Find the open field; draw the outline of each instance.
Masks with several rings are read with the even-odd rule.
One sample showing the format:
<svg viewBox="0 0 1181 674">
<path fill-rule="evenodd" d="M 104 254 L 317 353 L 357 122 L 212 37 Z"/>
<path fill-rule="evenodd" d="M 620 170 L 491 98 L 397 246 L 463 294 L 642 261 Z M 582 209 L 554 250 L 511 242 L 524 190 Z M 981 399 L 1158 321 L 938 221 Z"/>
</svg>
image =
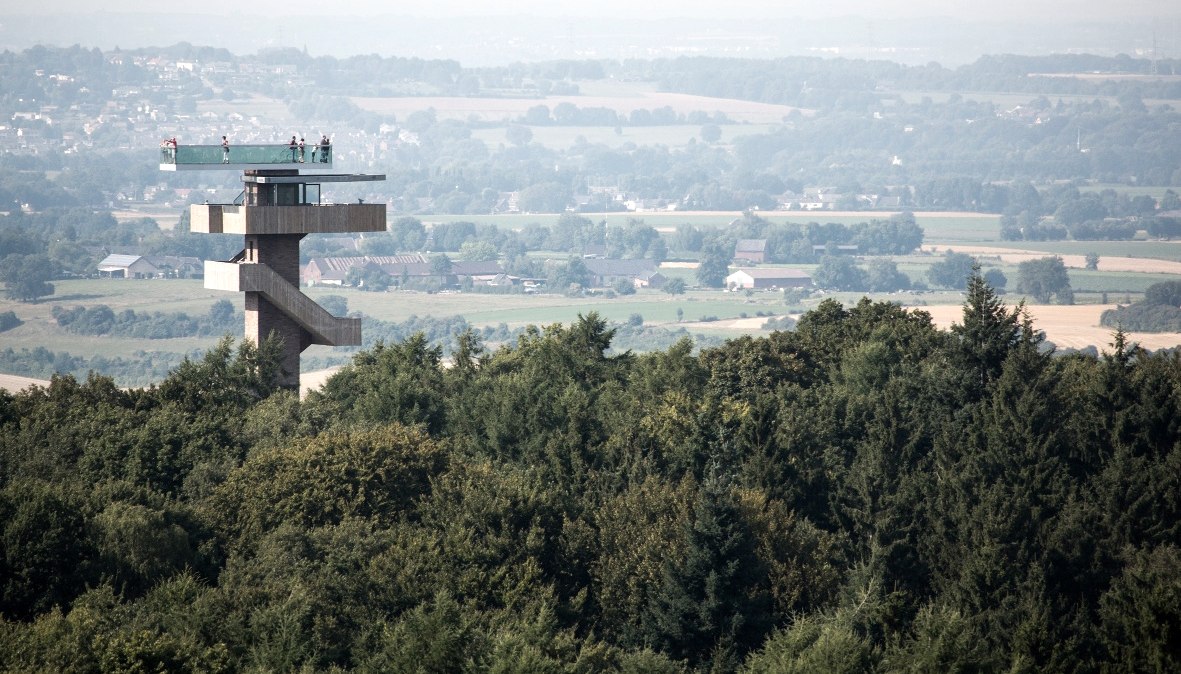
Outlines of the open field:
<svg viewBox="0 0 1181 674">
<path fill-rule="evenodd" d="M 11 392 L 17 392 L 34 385 L 43 387 L 48 386 L 50 382 L 47 380 L 36 379 L 12 375 L 0 374 L 0 390 L 5 390 Z"/>
<path fill-rule="evenodd" d="M 156 280 L 144 281 L 97 279 L 54 281 L 56 294 L 36 303 L 21 303 L 0 298 L 0 312 L 12 310 L 24 324 L 0 334 L 0 347 L 29 348 L 42 347 L 54 352 L 63 351 L 80 356 L 135 357 L 137 353 L 165 352 L 186 354 L 205 350 L 217 342 L 214 338 L 141 339 L 78 336 L 59 329 L 50 314 L 54 305 L 65 307 L 107 305 L 117 314 L 126 309 L 142 312 L 183 312 L 194 316 L 207 313 L 214 302 L 220 299 L 229 299 L 241 311 L 243 301 L 241 297 L 204 289 L 198 280 Z"/>
<path fill-rule="evenodd" d="M 1042 258 L 1052 254 L 1060 255 L 1066 268 L 1084 269 L 1086 265 L 1085 254 L 1060 254 L 1051 246 L 1046 246 L 1047 250 L 1032 250 L 992 246 L 977 246 L 969 245 L 951 246 L 923 245 L 922 250 L 934 253 L 941 253 L 948 250 L 971 255 L 996 259 L 1006 263 L 1015 265 L 1028 260 Z M 1169 259 L 1160 259 L 1101 256 L 1098 265 L 1098 270 L 1108 272 L 1128 272 L 1158 274 L 1181 274 L 1181 261 Z"/>
<path fill-rule="evenodd" d="M 1076 255 L 1085 255 L 1092 252 L 1101 256 L 1100 265 L 1107 258 L 1121 257 L 1181 261 L 1181 241 L 1153 241 L 1004 241 L 990 242 L 987 246 L 998 250 L 1027 251 L 1045 254 Z M 970 244 L 947 246 L 956 250 L 966 250 Z"/>
<path fill-rule="evenodd" d="M 124 222 L 147 218 L 153 219 L 159 226 L 161 230 L 173 230 L 180 218 L 183 206 L 170 209 L 163 209 L 155 206 L 150 209 L 138 210 L 130 209 L 113 211 L 112 214 L 118 222 Z"/>
<path fill-rule="evenodd" d="M 556 106 L 565 102 L 581 108 L 607 108 L 625 116 L 638 109 L 651 110 L 667 107 L 682 115 L 697 111 L 710 113 L 722 112 L 732 121 L 742 123 L 767 124 L 780 122 L 794 111 L 807 115 L 811 112 L 788 106 L 730 99 L 655 91 L 654 86 L 645 84 L 628 87 L 622 84 L 616 88 L 589 95 L 568 95 L 531 98 L 502 98 L 445 96 L 350 97 L 351 102 L 363 110 L 380 114 L 391 114 L 402 120 L 413 112 L 433 109 L 437 118 L 502 123 L 518 120 L 531 108 L 541 104 L 552 110 Z"/>
<path fill-rule="evenodd" d="M 228 101 L 218 98 L 208 98 L 202 97 L 197 103 L 197 113 L 212 112 L 219 116 L 234 113 L 257 117 L 278 125 L 294 122 L 287 103 L 281 99 L 259 95 L 251 95 L 247 97 L 241 97 Z M 183 143 L 212 143 L 217 138 L 212 136 L 207 139 L 199 138 L 184 138 L 178 139 Z M 249 139 L 241 138 L 237 142 L 244 142 Z"/>
<path fill-rule="evenodd" d="M 1036 305 L 1028 306 L 1036 328 L 1045 332 L 1048 340 L 1061 348 L 1082 348 L 1093 345 L 1102 350 L 1110 350 L 1113 330 L 1098 324 L 1102 312 L 1116 305 L 1098 305 L 1066 306 Z M 1152 350 L 1181 346 L 1181 333 L 1128 333 L 1129 340 L 1138 343 L 1143 347 Z M 929 312 L 935 324 L 944 329 L 949 328 L 952 323 L 962 322 L 962 307 L 954 305 L 914 307 Z"/>
</svg>

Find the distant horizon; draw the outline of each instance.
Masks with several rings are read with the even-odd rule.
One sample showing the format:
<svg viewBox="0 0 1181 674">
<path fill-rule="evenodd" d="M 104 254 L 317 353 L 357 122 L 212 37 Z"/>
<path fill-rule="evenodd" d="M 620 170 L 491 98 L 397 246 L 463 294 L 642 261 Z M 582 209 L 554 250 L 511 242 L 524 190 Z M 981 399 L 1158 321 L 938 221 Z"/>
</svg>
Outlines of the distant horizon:
<svg viewBox="0 0 1181 674">
<path fill-rule="evenodd" d="M 48 0 L 24 6 L 9 15 L 65 16 L 104 13 L 190 14 L 207 16 L 338 17 L 408 16 L 429 18 L 507 16 L 525 16 L 541 18 L 613 18 L 620 21 L 677 18 L 723 19 L 744 18 L 829 18 L 847 16 L 884 20 L 942 18 L 975 21 L 1010 21 L 1060 19 L 1118 21 L 1131 19 L 1181 17 L 1181 7 L 1169 0 L 1126 0 L 1118 4 L 1096 0 L 1044 0 L 1033 2 L 1018 0 L 995 0 L 986 4 L 970 0 L 830 0 L 825 3 L 760 0 L 735 0 L 722 4 L 706 0 L 650 0 L 640 4 L 619 0 L 601 0 L 595 3 L 553 2 L 549 0 L 513 0 L 492 5 L 472 0 L 443 0 L 392 9 L 384 0 L 345 0 L 328 5 L 319 0 L 256 0 L 246 8 L 234 0 L 204 0 L 199 6 L 165 1 L 146 11 L 142 0 L 106 0 L 98 10 L 87 0 Z"/>
<path fill-rule="evenodd" d="M 1019 54 L 1091 53 L 1102 56 L 1122 54 L 1143 58 L 1154 53 L 1157 58 L 1181 58 L 1181 7 L 1153 13 L 1150 0 L 1134 1 L 1116 16 L 1097 17 L 1094 3 L 1049 17 L 1044 3 L 1018 21 L 1001 10 L 983 17 L 920 1 L 905 12 L 881 16 L 890 3 L 869 14 L 855 12 L 866 8 L 855 2 L 840 2 L 821 11 L 792 4 L 770 8 L 767 14 L 751 17 L 759 3 L 747 0 L 708 17 L 702 2 L 678 6 L 681 16 L 656 17 L 660 3 L 619 20 L 612 12 L 614 0 L 596 6 L 597 14 L 586 16 L 541 11 L 528 13 L 529 3 L 471 6 L 455 1 L 438 6 L 391 9 L 388 5 L 363 2 L 345 3 L 364 12 L 326 12 L 324 4 L 296 1 L 272 17 L 264 12 L 273 2 L 252 5 L 227 20 L 218 10 L 228 3 L 218 0 L 188 7 L 146 9 L 121 0 L 75 12 L 61 10 L 71 3 L 53 0 L 0 16 L 0 50 L 21 51 L 35 46 L 138 49 L 167 47 L 179 43 L 226 49 L 240 56 L 283 48 L 307 49 L 311 55 L 343 58 L 362 54 L 456 60 L 466 67 L 496 67 L 512 63 L 560 60 L 614 60 L 696 56 L 774 58 L 804 55 L 886 60 L 912 65 L 934 62 L 950 67 L 971 62 L 984 55 Z M 932 11 L 929 16 L 916 16 L 924 7 Z M 1011 0 L 1002 0 L 999 10 L 1012 5 Z M 1137 8 L 1152 15 L 1135 15 Z"/>
</svg>

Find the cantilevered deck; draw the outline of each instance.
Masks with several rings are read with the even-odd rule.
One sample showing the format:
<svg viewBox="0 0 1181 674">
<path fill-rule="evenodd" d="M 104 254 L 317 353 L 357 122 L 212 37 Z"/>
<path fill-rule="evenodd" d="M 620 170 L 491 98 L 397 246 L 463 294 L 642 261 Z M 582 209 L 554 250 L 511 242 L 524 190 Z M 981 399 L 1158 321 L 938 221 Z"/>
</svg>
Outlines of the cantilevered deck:
<svg viewBox="0 0 1181 674">
<path fill-rule="evenodd" d="M 174 147 L 165 146 L 160 148 L 160 170 L 169 171 L 194 170 L 236 170 L 241 171 L 304 167 L 319 169 L 331 168 L 333 156 L 332 145 L 307 144 L 301 153 L 299 148 L 284 144 L 260 144 L 230 145 L 228 150 L 220 145 L 182 145 Z"/>
<path fill-rule="evenodd" d="M 250 235 L 255 234 L 304 234 L 319 233 L 336 234 L 350 232 L 386 232 L 386 204 L 346 204 L 324 205 L 264 206 L 225 205 L 208 204 L 190 206 L 191 229 L 192 233 L 226 233 Z"/>
</svg>

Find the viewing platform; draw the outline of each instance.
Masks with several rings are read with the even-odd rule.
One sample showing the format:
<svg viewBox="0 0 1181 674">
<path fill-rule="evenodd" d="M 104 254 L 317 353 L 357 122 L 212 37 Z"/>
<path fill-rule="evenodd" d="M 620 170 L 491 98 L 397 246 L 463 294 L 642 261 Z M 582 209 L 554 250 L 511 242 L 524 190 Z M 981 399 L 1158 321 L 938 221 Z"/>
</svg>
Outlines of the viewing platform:
<svg viewBox="0 0 1181 674">
<path fill-rule="evenodd" d="M 235 170 L 239 171 L 266 170 L 304 166 L 319 169 L 331 169 L 333 156 L 332 145 L 306 144 L 301 155 L 300 148 L 284 144 L 259 145 L 255 144 L 230 145 L 228 149 L 220 145 L 187 145 L 181 144 L 175 147 L 166 146 L 160 147 L 160 170 L 167 171 L 196 170 Z"/>
<path fill-rule="evenodd" d="M 160 148 L 160 170 L 242 170 L 243 191 L 231 203 L 190 205 L 190 233 L 242 234 L 244 247 L 228 261 L 205 261 L 205 288 L 244 293 L 244 337 L 259 345 L 272 336 L 280 339 L 278 386 L 295 389 L 299 387 L 300 353 L 312 344 L 339 346 L 361 344 L 361 319 L 334 316 L 300 291 L 299 245 L 305 235 L 387 231 L 385 203 L 326 203 L 322 197 L 323 185 L 386 180 L 383 174 L 342 174 L 321 172 L 332 167 L 331 144 L 297 145 L 174 145 L 169 143 Z"/>
<path fill-rule="evenodd" d="M 255 206 L 227 204 L 190 205 L 191 233 L 227 233 L 249 235 L 290 234 L 341 234 L 351 232 L 386 232 L 386 204 L 276 205 Z"/>
</svg>

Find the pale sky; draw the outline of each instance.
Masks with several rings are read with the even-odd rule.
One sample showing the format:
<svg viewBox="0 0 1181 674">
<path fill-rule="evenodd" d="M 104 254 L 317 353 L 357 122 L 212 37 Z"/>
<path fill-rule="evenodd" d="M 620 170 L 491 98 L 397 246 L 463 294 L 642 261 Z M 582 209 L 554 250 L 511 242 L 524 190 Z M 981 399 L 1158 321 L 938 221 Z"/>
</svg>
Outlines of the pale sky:
<svg viewBox="0 0 1181 674">
<path fill-rule="evenodd" d="M 126 0 L 40 0 L 9 11 L 15 14 L 55 14 L 109 12 L 191 13 L 228 16 L 278 14 L 289 16 L 332 14 L 336 16 L 371 16 L 379 14 L 442 17 L 449 16 L 528 15 L 570 17 L 588 16 L 650 19 L 672 17 L 708 18 L 717 17 L 814 17 L 856 15 L 874 18 L 954 17 L 978 20 L 991 18 L 1010 20 L 1026 17 L 1044 20 L 1062 16 L 1063 20 L 1124 19 L 1135 17 L 1173 17 L 1181 15 L 1181 4 L 1173 0 L 1034 0 L 806 0 L 647 0 L 639 3 L 626 0 L 563 1 L 543 0 L 507 0 L 500 2 L 469 0 L 431 0 L 413 3 L 391 3 L 387 0 L 256 0 L 246 3 L 236 0 L 201 0 L 197 2 Z"/>
</svg>

